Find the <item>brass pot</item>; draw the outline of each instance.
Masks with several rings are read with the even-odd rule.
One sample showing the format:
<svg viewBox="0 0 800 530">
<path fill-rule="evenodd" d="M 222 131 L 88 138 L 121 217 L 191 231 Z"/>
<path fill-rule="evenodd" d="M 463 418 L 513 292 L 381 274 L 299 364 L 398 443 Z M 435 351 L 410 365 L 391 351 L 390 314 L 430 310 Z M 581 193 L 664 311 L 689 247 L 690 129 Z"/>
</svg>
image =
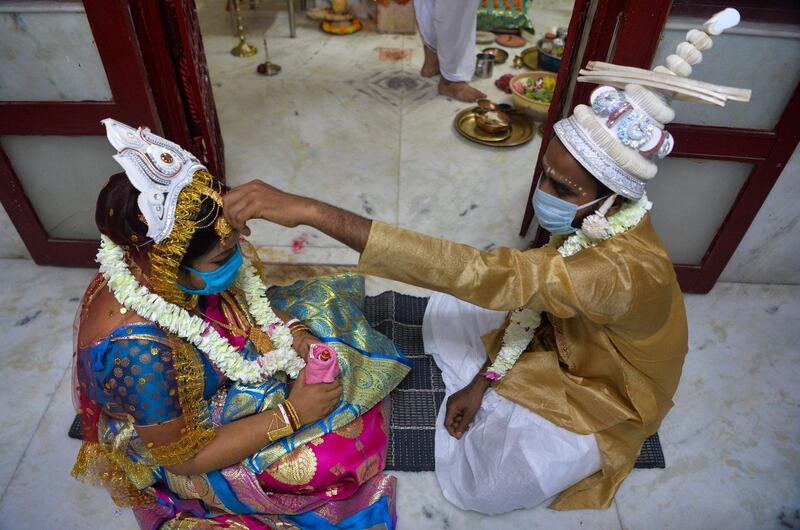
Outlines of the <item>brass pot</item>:
<svg viewBox="0 0 800 530">
<path fill-rule="evenodd" d="M 510 116 L 506 112 L 495 110 L 489 110 L 482 108 L 475 109 L 475 122 L 479 129 L 491 134 L 496 134 L 508 131 L 511 126 L 512 121 Z M 490 119 L 489 114 L 493 113 L 497 119 Z"/>
</svg>

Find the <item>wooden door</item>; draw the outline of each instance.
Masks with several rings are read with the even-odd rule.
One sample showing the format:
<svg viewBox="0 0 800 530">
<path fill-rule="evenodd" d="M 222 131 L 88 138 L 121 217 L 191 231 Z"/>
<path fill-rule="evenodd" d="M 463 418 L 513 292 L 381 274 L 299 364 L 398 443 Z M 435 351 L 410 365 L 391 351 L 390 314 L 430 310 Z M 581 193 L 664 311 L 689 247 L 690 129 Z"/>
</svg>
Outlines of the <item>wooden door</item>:
<svg viewBox="0 0 800 530">
<path fill-rule="evenodd" d="M 224 180 L 224 149 L 194 0 L 161 0 L 157 2 L 145 0 L 131 0 L 131 7 L 136 24 L 138 36 L 160 113 L 165 123 L 165 132 L 169 138 L 190 150 L 204 163 L 215 176 Z"/>
<path fill-rule="evenodd" d="M 216 174 L 224 178 L 222 145 L 193 2 L 182 0 L 85 0 L 81 1 L 14 3 L 10 6 L 0 6 L 0 19 L 7 27 L 0 41 L 4 47 L 32 47 L 39 54 L 27 63 L 6 58 L 5 75 L 41 86 L 53 85 L 53 89 L 27 92 L 24 87 L 5 82 L 0 97 L 0 200 L 34 260 L 41 265 L 93 266 L 98 242 L 93 220 L 95 195 L 110 174 L 121 170 L 113 161 L 100 120 L 110 117 L 131 125 L 142 125 L 190 149 Z"/>
<path fill-rule="evenodd" d="M 740 10 L 743 22 L 740 27 L 715 39 L 715 45 L 695 69 L 694 78 L 753 89 L 754 100 L 746 104 L 731 103 L 723 110 L 676 104 L 677 120 L 667 127 L 675 138 L 675 148 L 670 157 L 661 162 L 659 173 L 647 190 L 655 205 L 652 218 L 673 257 L 678 278 L 684 291 L 706 293 L 713 287 L 765 200 L 800 139 L 800 74 L 796 66 L 800 61 L 800 4 L 787 0 L 756 2 L 745 0 L 723 2 L 715 0 L 654 0 L 646 3 L 633 0 L 599 0 L 597 9 L 602 15 L 589 32 L 585 54 L 576 62 L 583 65 L 590 60 L 609 60 L 617 64 L 651 68 L 663 61 L 691 26 L 698 25 L 715 12 L 730 5 Z M 568 109 L 587 101 L 593 85 L 579 84 L 563 108 Z M 529 201 L 520 233 L 526 233 L 534 216 Z M 530 193 L 536 188 L 541 169 L 538 162 Z M 537 234 L 537 242 L 542 245 L 548 236 L 541 229 Z M 554 113 L 553 120 L 562 116 Z"/>
</svg>

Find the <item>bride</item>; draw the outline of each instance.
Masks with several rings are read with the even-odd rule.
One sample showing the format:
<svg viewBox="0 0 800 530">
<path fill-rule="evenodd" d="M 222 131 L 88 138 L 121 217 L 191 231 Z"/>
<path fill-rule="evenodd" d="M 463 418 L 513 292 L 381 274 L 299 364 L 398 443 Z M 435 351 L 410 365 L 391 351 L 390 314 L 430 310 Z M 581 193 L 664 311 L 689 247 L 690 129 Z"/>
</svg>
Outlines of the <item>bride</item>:
<svg viewBox="0 0 800 530">
<path fill-rule="evenodd" d="M 72 475 L 107 488 L 117 505 L 132 507 L 141 528 L 395 528 L 395 479 L 382 473 L 388 442 L 388 395 L 409 371 L 409 362 L 392 342 L 372 329 L 362 313 L 363 279 L 351 274 L 324 277 L 267 290 L 261 278 L 261 264 L 243 238 L 224 220 L 221 194 L 226 190 L 188 151 L 149 132 L 108 119 L 103 122 L 125 173 L 114 174 L 97 199 L 96 222 L 102 236 L 98 260 L 101 268 L 86 290 L 76 317 L 76 343 L 73 373 L 75 403 L 83 423 L 83 442 Z"/>
</svg>

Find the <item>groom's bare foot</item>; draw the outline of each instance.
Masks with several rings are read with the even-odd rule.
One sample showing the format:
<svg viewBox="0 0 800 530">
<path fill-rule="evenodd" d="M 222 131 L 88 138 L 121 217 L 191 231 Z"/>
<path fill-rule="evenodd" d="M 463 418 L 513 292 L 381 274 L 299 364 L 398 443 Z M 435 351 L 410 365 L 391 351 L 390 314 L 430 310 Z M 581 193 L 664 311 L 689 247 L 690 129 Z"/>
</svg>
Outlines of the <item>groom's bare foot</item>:
<svg viewBox="0 0 800 530">
<path fill-rule="evenodd" d="M 424 50 L 424 63 L 420 73 L 422 77 L 429 78 L 439 75 L 439 63 L 437 53 L 427 46 L 423 46 Z"/>
<path fill-rule="evenodd" d="M 487 96 L 480 91 L 472 87 L 465 82 L 452 82 L 442 78 L 439 82 L 438 87 L 439 93 L 442 95 L 452 97 L 457 100 L 469 103 L 474 102 L 478 99 L 484 98 Z"/>
</svg>

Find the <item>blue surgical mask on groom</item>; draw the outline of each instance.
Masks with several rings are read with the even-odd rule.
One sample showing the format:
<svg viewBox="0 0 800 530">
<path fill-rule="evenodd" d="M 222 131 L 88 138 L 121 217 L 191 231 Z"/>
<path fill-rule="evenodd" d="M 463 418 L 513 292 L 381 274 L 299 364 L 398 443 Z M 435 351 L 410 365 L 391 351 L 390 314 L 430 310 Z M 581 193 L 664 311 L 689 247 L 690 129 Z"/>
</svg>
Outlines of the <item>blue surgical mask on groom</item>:
<svg viewBox="0 0 800 530">
<path fill-rule="evenodd" d="M 194 295 L 206 295 L 219 293 L 229 288 L 237 278 L 239 270 L 243 262 L 243 259 L 239 245 L 237 244 L 236 251 L 221 265 L 215 270 L 208 272 L 202 272 L 187 266 L 183 268 L 195 274 L 205 282 L 205 286 L 201 289 L 190 289 L 179 283 L 177 284 L 180 289 L 189 294 Z"/>
<path fill-rule="evenodd" d="M 607 197 L 602 197 L 580 206 L 554 196 L 541 190 L 541 185 L 535 191 L 532 202 L 535 215 L 540 226 L 552 234 L 557 235 L 565 235 L 575 232 L 576 228 L 572 226 L 574 220 L 576 215 L 579 210 L 590 206 L 605 199 Z"/>
</svg>

